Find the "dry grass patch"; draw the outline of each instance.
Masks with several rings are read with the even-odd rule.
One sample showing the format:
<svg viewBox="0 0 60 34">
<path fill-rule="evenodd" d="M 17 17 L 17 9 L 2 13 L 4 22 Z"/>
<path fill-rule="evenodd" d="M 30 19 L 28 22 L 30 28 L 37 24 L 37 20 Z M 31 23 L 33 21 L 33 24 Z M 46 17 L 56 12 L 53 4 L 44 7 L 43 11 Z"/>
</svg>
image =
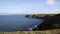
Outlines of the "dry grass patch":
<svg viewBox="0 0 60 34">
<path fill-rule="evenodd" d="M 11 32 L 0 32 L 0 34 L 59 34 L 60 33 L 60 29 L 53 29 L 55 30 L 51 30 L 39 31 L 23 31 Z"/>
</svg>

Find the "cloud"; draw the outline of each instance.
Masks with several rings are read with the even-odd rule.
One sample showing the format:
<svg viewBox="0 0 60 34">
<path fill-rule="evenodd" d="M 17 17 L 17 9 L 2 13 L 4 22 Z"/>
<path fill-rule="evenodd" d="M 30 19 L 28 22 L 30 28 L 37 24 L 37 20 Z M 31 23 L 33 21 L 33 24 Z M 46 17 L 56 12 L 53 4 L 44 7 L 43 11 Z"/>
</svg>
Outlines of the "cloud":
<svg viewBox="0 0 60 34">
<path fill-rule="evenodd" d="M 58 9 L 54 11 L 59 11 L 60 13 L 60 9 Z"/>
<path fill-rule="evenodd" d="M 57 9 L 53 11 L 57 12 L 55 13 L 60 13 L 60 9 Z"/>
<path fill-rule="evenodd" d="M 49 13 L 56 14 L 60 14 L 60 9 L 56 9 L 52 11 Z"/>
<path fill-rule="evenodd" d="M 46 3 L 49 5 L 54 6 L 52 5 L 57 5 L 59 3 L 54 0 L 46 0 Z"/>
</svg>

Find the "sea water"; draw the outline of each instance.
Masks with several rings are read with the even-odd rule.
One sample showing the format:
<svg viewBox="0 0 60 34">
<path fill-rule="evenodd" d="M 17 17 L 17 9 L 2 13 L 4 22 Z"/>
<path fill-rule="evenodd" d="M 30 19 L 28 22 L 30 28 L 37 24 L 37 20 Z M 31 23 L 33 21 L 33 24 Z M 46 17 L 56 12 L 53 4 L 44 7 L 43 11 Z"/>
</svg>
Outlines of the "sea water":
<svg viewBox="0 0 60 34">
<path fill-rule="evenodd" d="M 0 31 L 26 31 L 33 30 L 31 29 L 38 27 L 36 26 L 43 22 L 43 19 L 30 18 L 24 17 L 24 16 L 12 15 L 0 15 Z"/>
</svg>

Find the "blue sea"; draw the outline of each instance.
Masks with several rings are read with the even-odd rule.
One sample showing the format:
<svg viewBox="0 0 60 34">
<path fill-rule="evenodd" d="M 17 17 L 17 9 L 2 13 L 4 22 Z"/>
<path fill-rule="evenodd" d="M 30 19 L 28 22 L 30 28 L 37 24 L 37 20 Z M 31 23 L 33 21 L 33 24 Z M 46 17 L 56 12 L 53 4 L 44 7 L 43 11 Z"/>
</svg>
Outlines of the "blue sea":
<svg viewBox="0 0 60 34">
<path fill-rule="evenodd" d="M 36 26 L 43 22 L 43 19 L 32 18 L 28 18 L 23 16 L 17 15 L 0 15 L 0 31 L 31 31 L 32 29 L 38 27 Z"/>
</svg>

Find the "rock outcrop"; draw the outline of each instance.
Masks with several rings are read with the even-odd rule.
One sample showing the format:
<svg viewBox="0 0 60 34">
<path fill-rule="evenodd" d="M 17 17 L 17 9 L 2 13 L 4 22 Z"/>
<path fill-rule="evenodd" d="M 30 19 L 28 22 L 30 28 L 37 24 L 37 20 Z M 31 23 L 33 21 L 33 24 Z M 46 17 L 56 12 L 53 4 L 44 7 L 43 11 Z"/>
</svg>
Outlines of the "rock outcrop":
<svg viewBox="0 0 60 34">
<path fill-rule="evenodd" d="M 56 29 L 60 29 L 60 14 L 53 16 L 49 16 L 47 15 L 42 18 L 44 18 L 44 22 L 38 25 L 37 28 L 38 29 L 32 29 L 35 30 L 45 30 Z"/>
</svg>

